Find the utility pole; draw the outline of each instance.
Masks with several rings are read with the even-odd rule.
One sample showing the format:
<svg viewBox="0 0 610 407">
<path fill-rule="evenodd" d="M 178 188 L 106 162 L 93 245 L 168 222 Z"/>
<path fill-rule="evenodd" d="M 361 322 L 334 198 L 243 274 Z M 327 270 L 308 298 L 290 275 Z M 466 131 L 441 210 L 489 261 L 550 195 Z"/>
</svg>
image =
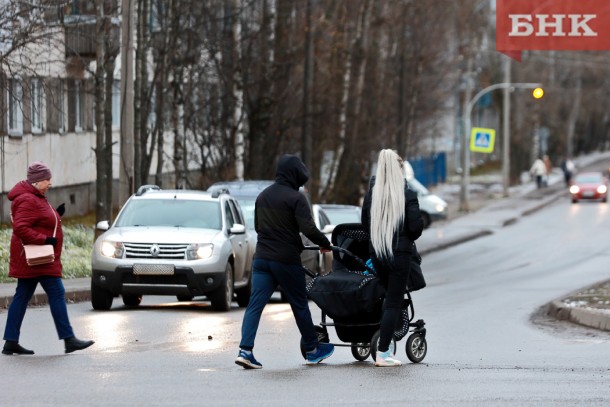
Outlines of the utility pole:
<svg viewBox="0 0 610 407">
<path fill-rule="evenodd" d="M 510 175 L 510 92 L 510 88 L 504 88 L 503 95 L 503 130 L 502 169 L 503 191 L 503 197 L 509 197 Z M 511 61 L 509 57 L 504 57 L 504 83 L 511 83 Z"/>
<path fill-rule="evenodd" d="M 472 92 L 472 56 L 468 57 L 465 79 L 465 89 L 463 107 L 463 130 L 464 134 L 460 141 L 461 151 L 461 156 L 462 172 L 460 194 L 460 199 L 459 212 L 469 212 L 469 193 L 468 188 L 469 184 L 470 164 L 469 146 L 468 144 L 470 128 L 470 110 L 468 107 Z"/>
<path fill-rule="evenodd" d="M 133 45 L 134 0 L 122 0 L 121 45 L 121 112 L 120 135 L 119 191 L 119 204 L 121 207 L 133 192 L 134 180 L 133 176 L 134 172 L 134 145 L 133 143 L 134 135 L 134 50 Z"/>
</svg>

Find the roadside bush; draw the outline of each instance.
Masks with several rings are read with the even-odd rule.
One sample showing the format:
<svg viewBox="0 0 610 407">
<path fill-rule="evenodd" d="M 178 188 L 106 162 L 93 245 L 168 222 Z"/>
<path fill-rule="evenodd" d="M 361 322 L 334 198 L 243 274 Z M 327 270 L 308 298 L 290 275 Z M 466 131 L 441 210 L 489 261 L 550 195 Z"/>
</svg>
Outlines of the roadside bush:
<svg viewBox="0 0 610 407">
<path fill-rule="evenodd" d="M 91 273 L 91 264 L 90 264 L 94 233 L 92 228 L 79 224 L 70 225 L 63 225 L 64 239 L 62 255 L 63 275 L 65 279 L 86 277 L 90 277 Z M 4 225 L 0 227 L 0 283 L 13 282 L 16 280 L 8 277 L 9 267 L 9 262 L 10 240 L 12 232 L 12 228 Z"/>
</svg>

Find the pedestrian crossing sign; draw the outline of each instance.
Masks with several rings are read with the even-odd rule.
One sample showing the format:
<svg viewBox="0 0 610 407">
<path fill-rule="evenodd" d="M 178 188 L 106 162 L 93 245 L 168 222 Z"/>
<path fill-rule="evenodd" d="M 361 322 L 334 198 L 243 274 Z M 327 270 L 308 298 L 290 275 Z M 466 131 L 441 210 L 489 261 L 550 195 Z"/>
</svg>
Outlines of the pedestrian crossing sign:
<svg viewBox="0 0 610 407">
<path fill-rule="evenodd" d="M 495 135 L 495 130 L 488 128 L 482 128 L 476 127 L 472 129 L 470 139 L 470 150 L 474 152 L 489 153 L 493 152 L 494 147 Z"/>
</svg>

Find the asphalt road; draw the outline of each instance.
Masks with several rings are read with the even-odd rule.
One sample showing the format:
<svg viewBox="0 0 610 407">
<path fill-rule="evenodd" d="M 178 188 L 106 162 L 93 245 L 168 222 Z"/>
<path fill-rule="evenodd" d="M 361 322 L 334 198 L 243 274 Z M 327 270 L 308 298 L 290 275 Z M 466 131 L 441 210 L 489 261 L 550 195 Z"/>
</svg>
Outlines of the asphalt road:
<svg viewBox="0 0 610 407">
<path fill-rule="evenodd" d="M 29 308 L 22 331 L 23 344 L 37 351 L 33 357 L 3 357 L 0 378 L 0 405 L 15 406 L 108 406 L 309 406 L 314 405 L 365 406 L 409 405 L 452 406 L 603 406 L 610 400 L 610 332 L 555 331 L 531 322 L 539 306 L 573 288 L 575 278 L 584 285 L 605 277 L 610 249 L 610 219 L 600 215 L 600 205 L 574 207 L 558 201 L 543 211 L 530 215 L 527 222 L 519 222 L 485 237 L 429 254 L 423 260 L 429 287 L 414 294 L 416 317 L 426 319 L 429 351 L 422 364 L 407 364 L 398 368 L 374 368 L 372 361 L 356 362 L 348 348 L 338 348 L 328 362 L 314 366 L 305 366 L 298 347 L 299 337 L 288 305 L 276 302 L 266 307 L 254 353 L 264 366 L 262 371 L 245 371 L 233 363 L 237 352 L 243 309 L 235 308 L 228 313 L 212 312 L 207 301 L 182 305 L 166 297 L 145 297 L 144 306 L 133 310 L 118 306 L 107 312 L 94 312 L 88 303 L 71 304 L 69 309 L 77 335 L 97 340 L 91 349 L 64 356 L 61 342 L 57 342 L 48 307 Z M 405 361 L 404 340 L 399 343 L 398 357 Z M 314 322 L 319 321 L 320 313 L 312 303 Z M 590 229 L 582 229 L 583 222 L 593 219 Z M 331 329 L 331 341 L 338 341 Z"/>
</svg>

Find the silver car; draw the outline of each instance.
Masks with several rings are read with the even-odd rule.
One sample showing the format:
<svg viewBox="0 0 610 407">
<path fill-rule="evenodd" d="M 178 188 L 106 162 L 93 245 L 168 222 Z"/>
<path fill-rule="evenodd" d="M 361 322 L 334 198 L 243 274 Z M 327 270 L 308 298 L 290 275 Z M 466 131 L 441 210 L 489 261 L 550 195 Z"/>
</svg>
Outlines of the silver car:
<svg viewBox="0 0 610 407">
<path fill-rule="evenodd" d="M 108 221 L 99 222 L 96 228 L 106 231 L 95 240 L 92 255 L 91 303 L 95 310 L 106 310 L 111 308 L 114 297 L 121 295 L 124 305 L 135 306 L 140 304 L 143 295 L 174 295 L 181 301 L 187 301 L 196 296 L 207 295 L 214 310 L 229 311 L 235 293 L 238 306 L 247 306 L 251 288 L 251 266 L 252 256 L 247 229 L 241 209 L 236 199 L 225 193 L 212 194 L 200 191 L 178 190 L 161 190 L 155 186 L 144 186 L 126 202 L 111 227 Z"/>
</svg>

